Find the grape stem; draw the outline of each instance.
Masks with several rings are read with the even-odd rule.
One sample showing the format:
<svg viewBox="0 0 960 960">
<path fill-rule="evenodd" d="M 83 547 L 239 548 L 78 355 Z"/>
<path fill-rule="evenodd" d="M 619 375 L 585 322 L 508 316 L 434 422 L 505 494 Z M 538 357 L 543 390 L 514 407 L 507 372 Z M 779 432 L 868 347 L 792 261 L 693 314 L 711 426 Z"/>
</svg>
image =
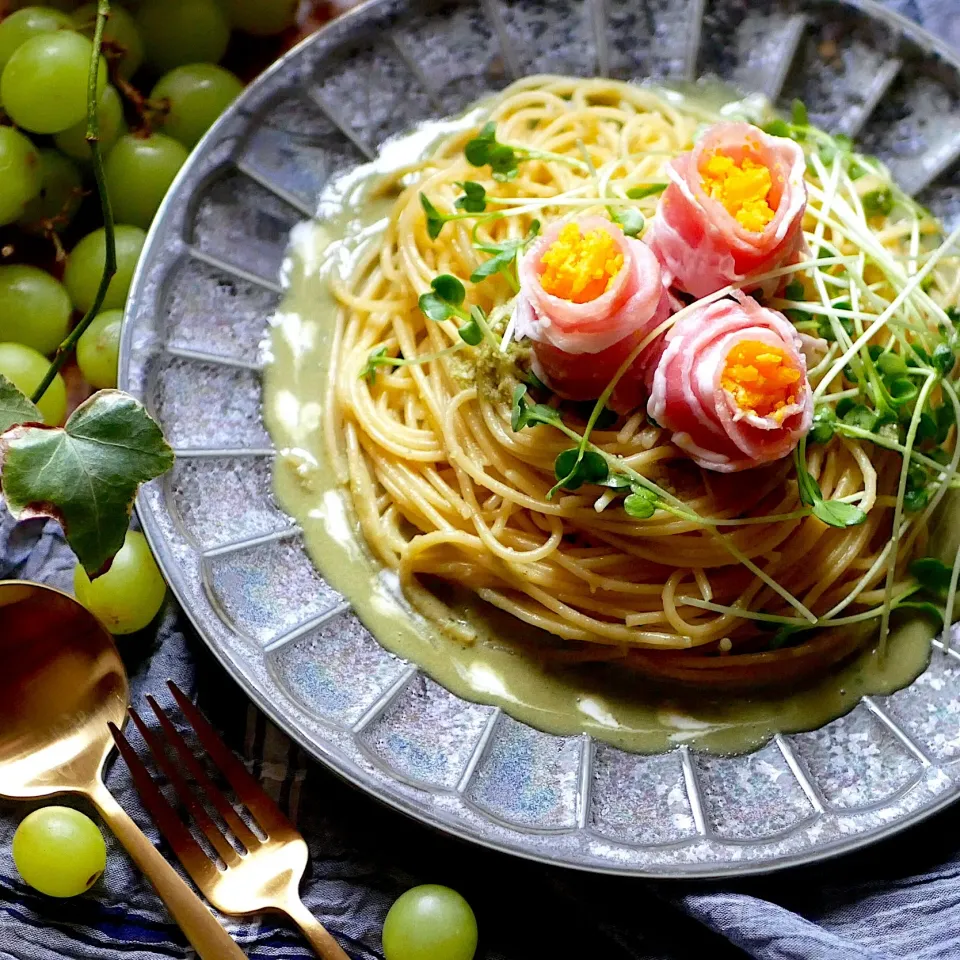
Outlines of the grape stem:
<svg viewBox="0 0 960 960">
<path fill-rule="evenodd" d="M 103 214 L 105 238 L 105 261 L 103 274 L 94 300 L 86 314 L 58 347 L 52 359 L 50 367 L 31 398 L 34 403 L 39 402 L 60 370 L 75 350 L 76 344 L 99 312 L 105 299 L 109 285 L 117 270 L 117 261 L 113 213 L 105 181 L 103 158 L 99 140 L 98 93 L 98 81 L 99 63 L 104 29 L 110 10 L 110 0 L 97 0 L 97 18 L 93 38 L 93 50 L 88 82 L 87 101 L 87 125 L 86 140 L 90 146 L 92 167 Z"/>
</svg>

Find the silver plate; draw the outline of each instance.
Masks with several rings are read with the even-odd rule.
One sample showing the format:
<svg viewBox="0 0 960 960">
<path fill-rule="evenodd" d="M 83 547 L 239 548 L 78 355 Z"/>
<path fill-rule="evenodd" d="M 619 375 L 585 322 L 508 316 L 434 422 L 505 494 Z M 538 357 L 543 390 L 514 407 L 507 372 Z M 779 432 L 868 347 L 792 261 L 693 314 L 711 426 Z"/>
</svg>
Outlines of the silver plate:
<svg viewBox="0 0 960 960">
<path fill-rule="evenodd" d="M 748 757 L 707 757 L 682 749 L 655 757 L 634 756 L 583 737 L 553 737 L 526 726 L 493 708 L 459 700 L 409 664 L 387 654 L 310 564 L 297 529 L 271 498 L 271 443 L 260 418 L 259 343 L 281 293 L 277 279 L 290 229 L 311 212 L 327 178 L 372 156 L 382 141 L 429 117 L 450 114 L 525 73 L 546 71 L 625 78 L 688 79 L 710 73 L 781 101 L 804 98 L 816 123 L 857 136 L 864 148 L 887 161 L 902 184 L 953 225 L 960 219 L 960 65 L 946 48 L 911 24 L 871 4 L 783 0 L 465 0 L 435 6 L 402 0 L 374 0 L 302 44 L 252 85 L 192 154 L 153 226 L 130 299 L 122 343 L 121 385 L 145 402 L 179 453 L 173 473 L 143 489 L 139 514 L 167 579 L 199 632 L 252 699 L 309 752 L 350 781 L 407 814 L 466 839 L 546 862 L 620 874 L 683 877 L 746 874 L 807 862 L 861 846 L 925 817 L 955 799 L 960 788 L 960 657 L 940 654 L 912 687 L 886 698 L 865 699 L 848 715 L 815 732 L 776 738 Z"/>
</svg>

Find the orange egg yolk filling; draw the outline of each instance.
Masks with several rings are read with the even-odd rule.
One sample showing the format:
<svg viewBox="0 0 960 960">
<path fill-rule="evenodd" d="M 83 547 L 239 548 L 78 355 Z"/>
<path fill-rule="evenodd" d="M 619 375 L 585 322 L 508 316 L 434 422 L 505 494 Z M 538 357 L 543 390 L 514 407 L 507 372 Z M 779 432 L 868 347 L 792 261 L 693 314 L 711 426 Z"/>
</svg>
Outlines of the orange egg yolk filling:
<svg viewBox="0 0 960 960">
<path fill-rule="evenodd" d="M 542 273 L 541 284 L 546 293 L 574 303 L 585 303 L 596 299 L 607 291 L 624 265 L 624 258 L 612 236 L 600 227 L 582 234 L 577 223 L 568 223 L 561 230 L 557 238 L 541 256 Z"/>
<path fill-rule="evenodd" d="M 720 202 L 732 217 L 747 230 L 760 233 L 775 216 L 775 212 L 769 205 L 768 200 L 773 184 L 769 169 L 747 157 L 739 163 L 717 151 L 707 162 L 702 171 L 704 188 L 709 196 Z"/>
<path fill-rule="evenodd" d="M 746 340 L 736 344 L 727 355 L 721 378 L 721 386 L 730 393 L 741 411 L 763 417 L 772 417 L 779 421 L 782 417 L 781 410 L 796 402 L 798 385 L 802 378 L 802 372 L 793 363 L 785 349 L 757 341 Z"/>
</svg>

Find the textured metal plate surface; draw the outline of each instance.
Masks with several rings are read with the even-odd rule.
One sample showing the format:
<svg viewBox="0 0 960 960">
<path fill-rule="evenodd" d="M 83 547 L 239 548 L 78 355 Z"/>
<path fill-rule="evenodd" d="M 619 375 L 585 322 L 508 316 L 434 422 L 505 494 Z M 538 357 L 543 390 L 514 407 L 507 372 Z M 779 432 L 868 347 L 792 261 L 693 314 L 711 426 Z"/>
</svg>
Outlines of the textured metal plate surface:
<svg viewBox="0 0 960 960">
<path fill-rule="evenodd" d="M 947 50 L 920 30 L 873 5 L 806 0 L 466 0 L 438 4 L 375 0 L 305 42 L 250 87 L 190 157 L 154 226 L 132 291 L 122 345 L 121 386 L 140 398 L 161 423 L 179 455 L 172 474 L 145 487 L 139 502 L 140 517 L 169 582 L 202 636 L 253 700 L 314 756 L 365 790 L 416 818 L 473 841 L 543 861 L 613 873 L 680 877 L 743 874 L 798 864 L 864 845 L 939 809 L 960 793 L 960 656 L 935 653 L 929 670 L 908 689 L 886 698 L 865 699 L 852 713 L 814 732 L 777 738 L 747 757 L 702 756 L 683 747 L 662 756 L 635 756 L 583 737 L 555 737 L 525 726 L 494 708 L 463 701 L 381 647 L 311 564 L 296 525 L 276 506 L 271 491 L 272 444 L 260 418 L 260 342 L 281 294 L 279 273 L 291 227 L 313 214 L 315 200 L 328 177 L 372 158 L 381 142 L 426 118 L 453 113 L 527 72 L 552 71 L 633 79 L 688 79 L 712 74 L 785 103 L 802 96 L 817 123 L 855 136 L 890 165 L 903 184 L 954 226 L 960 217 L 960 67 Z"/>
</svg>

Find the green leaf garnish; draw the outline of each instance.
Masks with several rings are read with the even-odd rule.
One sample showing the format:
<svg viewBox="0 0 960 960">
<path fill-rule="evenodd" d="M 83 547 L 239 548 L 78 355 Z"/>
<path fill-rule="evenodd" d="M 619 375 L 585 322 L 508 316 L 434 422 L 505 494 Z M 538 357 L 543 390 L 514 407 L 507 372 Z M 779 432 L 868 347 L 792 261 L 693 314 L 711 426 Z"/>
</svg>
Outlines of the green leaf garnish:
<svg viewBox="0 0 960 960">
<path fill-rule="evenodd" d="M 956 359 L 953 350 L 946 344 L 941 343 L 934 349 L 932 357 L 932 364 L 942 378 L 948 375 L 953 369 Z"/>
<path fill-rule="evenodd" d="M 892 607 L 893 610 L 914 610 L 922 614 L 931 618 L 941 629 L 945 624 L 945 618 L 944 611 L 935 604 L 929 601 L 903 600 L 905 601 L 895 602 Z"/>
<path fill-rule="evenodd" d="M 480 184 L 473 181 L 457 182 L 464 191 L 463 195 L 455 200 L 454 207 L 470 213 L 480 213 L 486 211 L 486 189 Z"/>
<path fill-rule="evenodd" d="M 866 520 L 867 515 L 855 505 L 835 500 L 820 500 L 813 504 L 813 514 L 823 522 L 833 527 L 843 528 L 861 524 Z"/>
<path fill-rule="evenodd" d="M 785 298 L 794 301 L 800 301 L 804 299 L 805 295 L 805 289 L 803 283 L 798 280 L 794 280 L 787 284 L 784 290 L 784 294 Z"/>
<path fill-rule="evenodd" d="M 937 558 L 933 557 L 922 557 L 913 560 L 908 567 L 910 572 L 923 588 L 937 595 L 944 595 L 948 592 L 952 572 L 950 567 Z"/>
<path fill-rule="evenodd" d="M 633 492 L 625 498 L 623 506 L 628 516 L 637 519 L 646 519 L 653 516 L 657 508 L 658 498 L 656 494 L 638 484 L 634 484 L 631 488 Z"/>
<path fill-rule="evenodd" d="M 643 230 L 645 223 L 645 219 L 639 211 L 632 208 L 628 208 L 621 210 L 612 207 L 610 211 L 613 221 L 620 225 L 625 235 L 629 237 L 637 237 Z"/>
<path fill-rule="evenodd" d="M 781 118 L 777 118 L 766 124 L 762 129 L 770 136 L 786 138 L 790 138 L 791 134 L 791 130 L 789 124 Z"/>
<path fill-rule="evenodd" d="M 485 124 L 478 136 L 466 144 L 464 151 L 467 161 L 474 167 L 490 166 L 495 180 L 508 181 L 516 177 L 518 170 L 518 153 L 512 148 L 496 141 L 496 124 L 492 121 Z"/>
<path fill-rule="evenodd" d="M 904 405 L 915 399 L 919 392 L 918 388 L 914 382 L 909 378 L 905 377 L 899 377 L 889 382 L 888 386 L 888 390 L 890 398 L 895 405 L 900 406 Z"/>
<path fill-rule="evenodd" d="M 866 193 L 861 199 L 865 214 L 869 217 L 879 215 L 887 216 L 892 212 L 894 205 L 894 197 L 892 191 L 888 188 L 883 188 Z"/>
<path fill-rule="evenodd" d="M 780 625 L 769 642 L 769 649 L 773 650 L 780 649 L 791 643 L 794 637 L 798 634 L 803 633 L 813 628 L 790 624 Z"/>
<path fill-rule="evenodd" d="M 905 492 L 903 504 L 904 510 L 914 513 L 925 509 L 929 502 L 929 493 L 925 488 L 919 487 L 920 488 L 909 489 Z"/>
<path fill-rule="evenodd" d="M 526 399 L 527 385 L 519 384 L 514 388 L 512 400 L 511 427 L 514 432 L 518 432 L 524 428 L 538 424 L 546 424 L 557 425 L 562 423 L 561 416 L 557 410 L 545 404 L 529 404 Z"/>
<path fill-rule="evenodd" d="M 471 317 L 472 318 L 459 328 L 458 333 L 461 339 L 469 345 L 474 346 L 478 345 L 482 340 L 484 335 L 481 327 L 475 318 Z"/>
<path fill-rule="evenodd" d="M 471 275 L 471 282 L 476 283 L 500 273 L 512 278 L 512 273 L 517 256 L 538 236 L 541 223 L 537 220 L 533 220 L 525 238 L 519 239 L 513 239 L 494 244 L 485 244 L 475 243 L 476 250 L 493 255 L 478 267 Z"/>
<path fill-rule="evenodd" d="M 640 186 L 627 190 L 626 195 L 629 199 L 638 200 L 661 193 L 667 188 L 668 183 L 654 183 Z"/>
<path fill-rule="evenodd" d="M 609 474 L 609 469 L 606 461 L 600 453 L 588 450 L 582 451 L 576 447 L 562 451 L 555 460 L 554 470 L 558 483 L 548 494 L 548 499 L 560 487 L 570 490 L 576 490 L 586 483 L 601 484 L 606 480 Z"/>
<path fill-rule="evenodd" d="M 387 358 L 387 349 L 385 346 L 372 351 L 369 356 L 366 363 L 360 372 L 360 377 L 371 383 L 375 381 L 378 368 L 384 365 L 388 365 L 391 358 Z"/>
<path fill-rule="evenodd" d="M 139 402 L 117 390 L 103 390 L 94 395 L 77 408 L 62 428 L 27 425 L 15 426 L 0 437 L 0 464 L 3 474 L 4 495 L 11 514 L 17 519 L 33 516 L 48 516 L 59 520 L 68 542 L 90 577 L 102 573 L 123 544 L 135 495 L 140 485 L 165 473 L 173 464 L 175 458 L 160 429 Z"/>
<path fill-rule="evenodd" d="M 807 439 L 811 442 L 825 444 L 834 436 L 837 418 L 833 410 L 828 406 L 820 406 L 813 417 L 813 423 Z"/>
<path fill-rule="evenodd" d="M 885 352 L 880 353 L 875 359 L 876 365 L 884 376 L 894 378 L 902 376 L 907 373 L 908 368 L 905 361 L 900 355 L 890 352 Z"/>
<path fill-rule="evenodd" d="M 420 203 L 425 215 L 428 235 L 432 239 L 438 238 L 448 218 L 439 212 L 422 191 L 420 194 Z"/>
<path fill-rule="evenodd" d="M 462 283 L 455 277 L 447 274 L 435 277 L 431 282 L 432 291 L 421 295 L 418 302 L 420 310 L 430 319 L 438 322 L 453 316 L 463 316 L 463 312 L 460 308 L 465 298 L 465 289 Z"/>
<path fill-rule="evenodd" d="M 844 413 L 841 418 L 844 423 L 866 431 L 873 431 L 877 424 L 879 419 L 876 413 L 865 406 L 861 404 L 854 404 L 851 408 Z"/>
<path fill-rule="evenodd" d="M 808 112 L 806 106 L 802 100 L 798 99 L 794 99 L 792 103 L 791 114 L 792 112 L 792 123 L 796 126 L 807 126 L 809 122 Z"/>
<path fill-rule="evenodd" d="M 0 434 L 16 425 L 26 423 L 43 423 L 43 418 L 38 408 L 4 376 L 0 373 Z"/>
</svg>

